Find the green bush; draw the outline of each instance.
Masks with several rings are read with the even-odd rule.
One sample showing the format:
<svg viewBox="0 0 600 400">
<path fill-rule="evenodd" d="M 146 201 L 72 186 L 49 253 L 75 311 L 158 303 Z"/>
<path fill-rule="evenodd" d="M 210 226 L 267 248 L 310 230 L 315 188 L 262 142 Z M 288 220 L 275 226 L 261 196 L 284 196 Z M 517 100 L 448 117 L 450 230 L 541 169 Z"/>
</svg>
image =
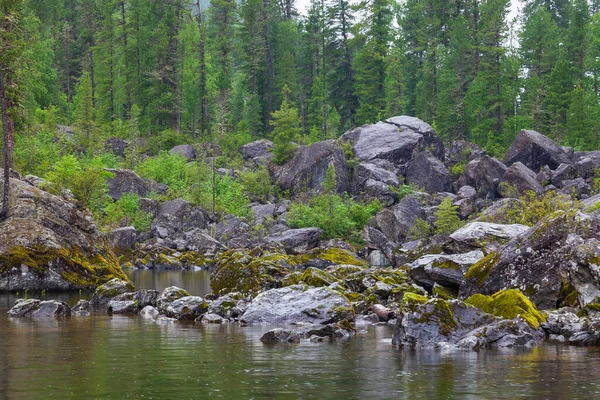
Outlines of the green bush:
<svg viewBox="0 0 600 400">
<path fill-rule="evenodd" d="M 458 207 L 452 204 L 451 196 L 447 196 L 440 204 L 438 210 L 436 214 L 437 219 L 435 223 L 436 232 L 440 234 L 449 234 L 453 232 L 461 227 L 463 223 L 458 216 Z"/>
<path fill-rule="evenodd" d="M 77 200 L 84 206 L 90 209 L 95 213 L 102 209 L 107 199 L 107 179 L 112 175 L 104 170 L 105 166 L 101 157 L 96 157 L 89 159 L 78 159 L 72 155 L 64 156 L 54 164 L 51 171 L 45 177 L 50 183 L 49 191 L 59 192 L 61 187 L 70 189 Z"/>
<path fill-rule="evenodd" d="M 262 165 L 255 171 L 248 171 L 241 173 L 239 179 L 243 187 L 244 192 L 249 195 L 257 198 L 265 202 L 269 201 L 271 197 L 277 195 L 278 191 L 272 181 L 268 170 L 266 166 Z"/>
<path fill-rule="evenodd" d="M 157 157 L 148 157 L 145 161 L 138 165 L 135 171 L 141 176 L 169 186 L 173 196 L 177 196 L 183 193 L 194 181 L 194 177 L 197 173 L 197 169 L 198 163 L 192 163 L 188 164 L 187 160 L 184 156 L 176 154 L 170 154 L 167 152 L 161 152 Z"/>
<path fill-rule="evenodd" d="M 200 206 L 206 210 L 218 213 L 232 214 L 247 219 L 251 218 L 252 214 L 249 204 L 249 200 L 244 193 L 242 185 L 238 182 L 228 176 L 221 176 L 217 174 L 214 177 L 214 185 L 211 171 L 207 176 L 205 171 L 200 175 L 204 178 L 194 185 L 189 192 L 190 193 L 186 198 L 195 204 Z M 214 203 L 213 200 L 213 192 L 214 194 Z"/>
<path fill-rule="evenodd" d="M 61 155 L 61 149 L 59 145 L 55 140 L 54 134 L 51 131 L 43 130 L 36 134 L 20 134 L 15 136 L 15 150 L 14 157 L 17 170 L 24 174 L 31 174 L 39 176 L 45 175 L 52 167 L 54 163 L 60 159 Z"/>
<path fill-rule="evenodd" d="M 144 232 L 149 230 L 152 222 L 152 215 L 144 211 L 139 208 L 139 196 L 136 194 L 125 194 L 115 202 L 111 202 L 104 207 L 104 216 L 102 221 L 106 228 L 115 228 L 121 225 L 133 225 L 137 231 Z"/>
<path fill-rule="evenodd" d="M 359 235 L 364 225 L 368 223 L 369 219 L 381 209 L 380 203 L 376 200 L 366 204 L 358 203 L 348 198 L 343 198 L 336 194 L 321 194 L 310 199 L 305 203 L 296 201 L 291 204 L 288 215 L 287 220 L 290 227 L 295 228 L 316 227 L 324 230 L 324 238 L 342 238 L 351 240 Z"/>
<path fill-rule="evenodd" d="M 174 147 L 178 145 L 185 144 L 189 143 L 189 139 L 183 135 L 176 132 L 174 130 L 168 129 L 148 139 L 148 151 L 150 155 L 157 155 L 164 151 L 168 151 Z"/>
</svg>

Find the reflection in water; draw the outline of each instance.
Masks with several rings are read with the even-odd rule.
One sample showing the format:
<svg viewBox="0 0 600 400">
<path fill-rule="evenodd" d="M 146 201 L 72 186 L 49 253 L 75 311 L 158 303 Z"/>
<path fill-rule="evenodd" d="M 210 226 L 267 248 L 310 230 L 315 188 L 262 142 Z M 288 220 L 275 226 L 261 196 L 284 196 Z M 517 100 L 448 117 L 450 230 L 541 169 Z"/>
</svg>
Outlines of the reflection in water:
<svg viewBox="0 0 600 400">
<path fill-rule="evenodd" d="M 600 351 L 596 348 L 578 348 L 559 345 L 547 345 L 534 349 L 513 351 L 401 351 L 391 346 L 392 329 L 386 326 L 372 327 L 347 342 L 267 346 L 259 341 L 260 336 L 272 326 L 244 327 L 232 324 L 205 326 L 192 323 L 167 325 L 159 325 L 134 317 L 98 315 L 47 320 L 9 319 L 5 312 L 15 299 L 0 295 L 0 399 L 93 398 L 241 398 L 272 399 L 320 398 L 501 399 L 525 398 L 580 399 L 599 398 L 600 391 L 596 384 L 596 372 L 600 366 Z M 183 287 L 194 294 L 203 295 L 209 291 L 208 281 L 198 282 L 186 275 L 172 271 L 159 278 L 141 274 L 133 278 L 138 287 L 160 288 L 174 284 Z M 62 297 L 72 305 L 78 299 Z"/>
<path fill-rule="evenodd" d="M 126 273 L 137 289 L 155 289 L 161 291 L 167 287 L 172 286 L 177 286 L 185 289 L 192 295 L 200 296 L 204 297 L 206 294 L 211 293 L 210 282 L 210 272 L 203 270 L 134 270 Z"/>
</svg>

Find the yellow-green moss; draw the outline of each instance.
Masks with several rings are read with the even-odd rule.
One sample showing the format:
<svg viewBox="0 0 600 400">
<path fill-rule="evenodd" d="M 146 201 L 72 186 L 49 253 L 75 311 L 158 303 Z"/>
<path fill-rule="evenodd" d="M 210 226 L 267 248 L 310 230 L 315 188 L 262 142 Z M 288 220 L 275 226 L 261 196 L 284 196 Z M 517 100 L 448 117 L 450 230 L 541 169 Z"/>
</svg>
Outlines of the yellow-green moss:
<svg viewBox="0 0 600 400">
<path fill-rule="evenodd" d="M 417 323 L 433 323 L 438 325 L 440 333 L 445 336 L 450 335 L 452 331 L 457 325 L 452 307 L 448 301 L 438 298 L 433 298 L 429 299 L 425 296 L 420 295 L 413 293 L 405 293 L 401 307 L 421 315 L 413 321 Z"/>
<path fill-rule="evenodd" d="M 339 281 L 330 274 L 324 271 L 314 268 L 307 268 L 304 272 L 301 277 L 301 281 L 305 282 L 307 285 L 316 287 L 327 286 L 333 283 Z"/>
<path fill-rule="evenodd" d="M 512 319 L 521 316 L 528 324 L 534 328 L 538 328 L 540 323 L 546 321 L 545 316 L 541 314 L 535 305 L 520 291 L 516 289 L 510 289 L 497 292 L 491 296 L 487 296 L 480 294 L 476 294 L 466 299 L 465 303 L 480 309 L 490 314 L 508 319 Z"/>
<path fill-rule="evenodd" d="M 14 246 L 0 256 L 0 270 L 7 270 L 15 267 L 28 266 L 42 275 L 51 264 L 60 271 L 63 278 L 79 288 L 89 288 L 97 286 L 113 278 L 128 280 L 120 267 L 116 256 L 106 246 L 104 255 L 99 254 L 87 255 L 78 246 L 71 249 L 62 248 L 54 249 L 41 246 L 26 247 L 22 246 Z"/>
<path fill-rule="evenodd" d="M 483 285 L 500 259 L 500 254 L 495 251 L 489 254 L 470 267 L 466 273 L 465 276 L 466 279 L 476 279 L 477 283 L 479 286 Z"/>
<path fill-rule="evenodd" d="M 453 288 L 441 285 L 436 283 L 433 288 L 433 295 L 436 297 L 447 300 L 455 299 L 457 296 L 457 291 Z"/>
<path fill-rule="evenodd" d="M 338 265 L 329 267 L 326 271 L 336 278 L 339 279 L 344 279 L 353 274 L 364 270 L 364 267 L 361 267 L 353 265 Z"/>
<path fill-rule="evenodd" d="M 403 297 L 403 304 L 426 304 L 428 300 L 429 299 L 425 296 L 410 292 L 406 292 Z"/>
<path fill-rule="evenodd" d="M 319 259 L 327 261 L 333 264 L 340 265 L 344 264 L 349 265 L 353 265 L 363 267 L 367 267 L 368 263 L 364 260 L 357 258 L 352 252 L 338 248 L 328 248 L 326 249 L 316 249 L 298 256 L 296 257 L 300 263 L 306 263 L 312 260 Z"/>
<path fill-rule="evenodd" d="M 450 269 L 459 270 L 461 269 L 459 264 L 453 261 L 445 259 L 446 260 L 434 260 L 432 263 L 432 267 L 436 268 L 445 269 Z"/>
<path fill-rule="evenodd" d="M 560 307 L 578 307 L 578 293 L 575 289 L 570 283 L 563 280 L 561 284 L 561 287 L 558 298 Z"/>
</svg>

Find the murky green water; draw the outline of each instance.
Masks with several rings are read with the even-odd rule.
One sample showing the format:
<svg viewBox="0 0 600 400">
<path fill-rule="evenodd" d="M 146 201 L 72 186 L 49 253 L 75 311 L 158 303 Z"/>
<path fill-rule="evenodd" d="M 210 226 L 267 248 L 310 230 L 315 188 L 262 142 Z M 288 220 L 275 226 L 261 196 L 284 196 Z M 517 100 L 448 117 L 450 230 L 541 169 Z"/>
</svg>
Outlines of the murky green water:
<svg viewBox="0 0 600 400">
<path fill-rule="evenodd" d="M 164 399 L 219 398 L 293 399 L 324 398 L 489 399 L 533 398 L 538 399 L 600 399 L 600 349 L 545 345 L 528 351 L 486 351 L 478 352 L 400 351 L 391 346 L 391 329 L 387 327 L 372 327 L 347 342 L 270 346 L 263 345 L 258 339 L 270 327 L 208 326 L 185 324 L 162 326 L 137 318 L 99 315 L 58 320 L 9 319 L 5 312 L 14 302 L 14 297 L 3 295 L 0 299 L 0 399 L 91 398 L 141 398 Z M 207 272 L 159 272 L 141 271 L 132 278 L 141 287 L 161 288 L 174 284 L 184 287 L 194 294 L 203 295 L 208 289 Z M 61 297 L 73 305 L 78 295 Z"/>
</svg>

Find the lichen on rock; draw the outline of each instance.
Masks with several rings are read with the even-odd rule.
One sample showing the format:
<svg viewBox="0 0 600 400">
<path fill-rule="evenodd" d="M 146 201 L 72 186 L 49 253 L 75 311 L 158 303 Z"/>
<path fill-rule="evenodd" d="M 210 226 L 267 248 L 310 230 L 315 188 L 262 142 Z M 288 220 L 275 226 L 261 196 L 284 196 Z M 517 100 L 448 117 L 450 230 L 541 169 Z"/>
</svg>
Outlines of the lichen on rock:
<svg viewBox="0 0 600 400">
<path fill-rule="evenodd" d="M 466 299 L 464 303 L 480 309 L 490 314 L 508 319 L 512 319 L 519 316 L 526 320 L 528 324 L 534 328 L 538 328 L 541 322 L 545 322 L 546 318 L 526 296 L 518 290 L 513 289 L 499 291 L 491 296 L 487 296 L 480 294 L 475 294 Z"/>
</svg>

